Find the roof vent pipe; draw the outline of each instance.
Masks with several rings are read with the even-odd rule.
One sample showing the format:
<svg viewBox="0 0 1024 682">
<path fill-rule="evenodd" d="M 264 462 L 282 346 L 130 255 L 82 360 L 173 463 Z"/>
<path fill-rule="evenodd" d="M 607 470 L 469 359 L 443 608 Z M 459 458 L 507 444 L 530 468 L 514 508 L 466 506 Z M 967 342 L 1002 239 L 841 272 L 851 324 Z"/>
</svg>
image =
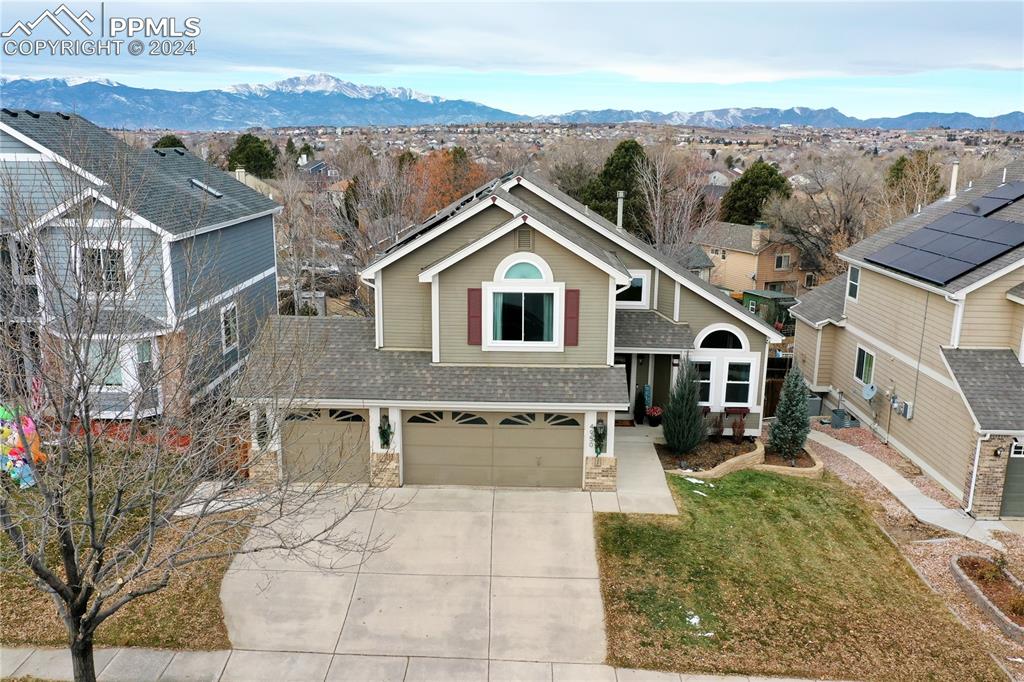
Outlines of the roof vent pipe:
<svg viewBox="0 0 1024 682">
<path fill-rule="evenodd" d="M 959 167 L 959 163 L 958 159 L 953 159 L 952 165 L 948 201 L 957 197 L 957 187 Z"/>
<path fill-rule="evenodd" d="M 619 229 L 622 229 L 623 225 L 623 217 L 624 201 L 626 194 L 626 192 L 622 190 L 616 191 L 617 203 L 617 217 L 616 224 Z"/>
<path fill-rule="evenodd" d="M 1005 184 L 1007 179 L 1007 169 L 1008 168 L 1004 167 L 1002 175 L 1002 183 Z"/>
</svg>

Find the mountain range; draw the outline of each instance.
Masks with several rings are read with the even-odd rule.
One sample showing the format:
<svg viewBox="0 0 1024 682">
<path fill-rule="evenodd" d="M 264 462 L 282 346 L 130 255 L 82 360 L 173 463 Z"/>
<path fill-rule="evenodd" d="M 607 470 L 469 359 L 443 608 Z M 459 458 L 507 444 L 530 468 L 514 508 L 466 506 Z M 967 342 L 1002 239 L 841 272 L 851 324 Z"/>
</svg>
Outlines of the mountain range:
<svg viewBox="0 0 1024 682">
<path fill-rule="evenodd" d="M 563 114 L 530 117 L 498 109 L 475 102 L 427 95 L 410 89 L 359 85 L 323 73 L 289 78 L 268 84 L 240 84 L 223 89 L 187 92 L 133 87 L 105 79 L 61 78 L 0 78 L 0 101 L 6 108 L 76 112 L 107 128 L 164 128 L 178 130 L 236 130 L 252 127 L 452 124 L 529 121 L 573 124 L 640 122 L 714 128 L 787 125 L 820 128 L 848 128 L 919 129 L 938 127 L 1024 131 L 1024 112 L 1018 111 L 994 117 L 980 117 L 965 113 L 916 112 L 897 117 L 860 119 L 848 116 L 834 108 L 734 108 L 687 112 L 663 112 L 608 109 L 571 111 Z"/>
</svg>

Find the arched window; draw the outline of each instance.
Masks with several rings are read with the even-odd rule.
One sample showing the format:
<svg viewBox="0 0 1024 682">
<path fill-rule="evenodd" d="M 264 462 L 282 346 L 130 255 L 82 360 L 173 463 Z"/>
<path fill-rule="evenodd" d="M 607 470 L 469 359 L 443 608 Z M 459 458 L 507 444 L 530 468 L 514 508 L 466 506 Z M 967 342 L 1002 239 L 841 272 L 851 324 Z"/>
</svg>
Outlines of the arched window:
<svg viewBox="0 0 1024 682">
<path fill-rule="evenodd" d="M 726 330 L 717 330 L 707 335 L 702 341 L 700 347 L 704 349 L 742 349 L 743 345 L 738 336 L 733 332 Z"/>
<path fill-rule="evenodd" d="M 500 262 L 495 270 L 494 278 L 495 282 L 506 281 L 529 280 L 549 282 L 553 281 L 553 274 L 551 268 L 541 256 L 531 252 L 516 252 L 506 257 Z"/>
<path fill-rule="evenodd" d="M 545 278 L 538 267 L 532 263 L 524 262 L 518 262 L 507 269 L 505 273 L 504 279 L 508 280 L 517 279 L 540 280 Z"/>
</svg>

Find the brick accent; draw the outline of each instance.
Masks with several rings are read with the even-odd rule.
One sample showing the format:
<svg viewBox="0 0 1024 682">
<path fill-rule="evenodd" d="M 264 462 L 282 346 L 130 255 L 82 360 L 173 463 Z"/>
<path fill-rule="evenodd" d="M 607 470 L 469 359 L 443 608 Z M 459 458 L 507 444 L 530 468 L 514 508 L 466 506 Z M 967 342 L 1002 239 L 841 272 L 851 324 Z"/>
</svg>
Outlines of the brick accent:
<svg viewBox="0 0 1024 682">
<path fill-rule="evenodd" d="M 988 441 L 982 441 L 978 463 L 974 491 L 972 515 L 980 519 L 992 519 L 1000 516 L 1005 477 L 1012 437 L 1008 436 L 992 436 Z M 966 507 L 969 496 L 973 471 L 969 468 L 963 503 Z M 994 456 L 995 448 L 1003 448 L 1002 456 Z"/>
<path fill-rule="evenodd" d="M 370 475 L 371 485 L 377 487 L 392 488 L 396 488 L 400 487 L 399 463 L 399 453 L 391 451 L 384 453 L 371 453 L 370 460 Z"/>
<path fill-rule="evenodd" d="M 273 487 L 277 485 L 279 481 L 278 452 L 274 450 L 260 451 L 254 450 L 245 443 L 248 476 L 250 483 L 259 486 Z"/>
<path fill-rule="evenodd" d="M 613 492 L 617 490 L 617 457 L 607 456 L 585 457 L 584 469 L 584 490 L 596 492 Z"/>
</svg>

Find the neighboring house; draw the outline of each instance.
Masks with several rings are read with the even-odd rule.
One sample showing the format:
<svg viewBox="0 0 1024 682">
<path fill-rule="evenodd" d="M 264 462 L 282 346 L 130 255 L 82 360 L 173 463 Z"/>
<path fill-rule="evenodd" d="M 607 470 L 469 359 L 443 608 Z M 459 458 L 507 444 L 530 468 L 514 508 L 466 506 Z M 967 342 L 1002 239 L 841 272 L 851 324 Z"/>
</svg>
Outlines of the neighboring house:
<svg viewBox="0 0 1024 682">
<path fill-rule="evenodd" d="M 732 183 L 733 178 L 726 174 L 715 169 L 708 174 L 708 185 L 719 187 L 727 187 Z"/>
<path fill-rule="evenodd" d="M 795 358 L 812 390 L 822 394 L 833 406 L 841 394 L 846 407 L 957 497 L 968 512 L 979 517 L 1024 516 L 1024 186 L 1024 162 L 1017 162 L 956 194 L 955 179 L 952 194 L 838 254 L 849 266 L 847 273 L 802 296 L 790 312 L 797 318 Z"/>
<path fill-rule="evenodd" d="M 324 160 L 308 159 L 304 153 L 298 158 L 297 165 L 300 171 L 311 176 L 335 178 L 339 176 L 339 172 Z"/>
<path fill-rule="evenodd" d="M 164 405 L 164 394 L 180 396 L 177 384 L 145 389 L 139 378 L 159 364 L 176 368 L 164 381 L 188 382 L 197 397 L 213 389 L 239 369 L 264 320 L 276 310 L 277 290 L 274 215 L 281 209 L 276 203 L 182 149 L 138 150 L 75 114 L 2 110 L 0 117 L 0 270 L 4 283 L 0 321 L 12 338 L 37 338 L 43 334 L 57 335 L 57 300 L 96 300 L 89 335 L 126 338 L 114 357 L 100 359 L 107 373 L 96 387 L 93 414 L 99 418 L 129 418 L 187 409 L 186 405 Z M 33 383 L 34 370 L 42 359 L 15 353 L 19 368 L 0 389 L 0 399 L 25 397 Z M 176 352 L 188 345 L 188 361 L 177 362 Z"/>
<path fill-rule="evenodd" d="M 752 313 L 757 315 L 773 326 L 785 336 L 790 337 L 794 335 L 794 321 L 788 310 L 796 303 L 793 295 L 779 291 L 765 290 L 744 290 L 741 304 Z"/>
<path fill-rule="evenodd" d="M 771 230 L 765 222 L 748 225 L 723 222 L 717 222 L 707 232 L 700 243 L 714 264 L 710 281 L 716 286 L 736 292 L 742 292 L 749 289 L 777 291 L 794 295 L 816 286 L 816 275 L 806 254 L 786 235 Z"/>
<path fill-rule="evenodd" d="M 363 429 L 370 437 L 355 449 L 374 483 L 393 486 L 405 483 L 560 487 L 614 490 L 616 419 L 629 419 L 639 389 L 649 385 L 653 404 L 665 404 L 682 360 L 695 363 L 700 375 L 700 400 L 712 415 L 728 413 L 726 433 L 736 413 L 745 415 L 744 434 L 760 434 L 767 346 L 783 338 L 770 326 L 689 270 L 692 264 L 672 260 L 530 173 L 494 180 L 406 233 L 360 273 L 375 300 L 375 318 L 277 318 L 250 370 L 288 372 L 298 392 L 289 411 L 253 415 L 257 425 L 267 419 L 281 427 L 256 431 L 280 434 L 272 449 L 280 454 L 281 470 L 300 480 L 310 462 L 341 459 L 341 446 L 323 449 L 323 443 L 359 442 L 353 435 Z M 276 359 L 302 357 L 301 367 L 283 369 Z M 321 339 L 321 354 L 301 348 L 309 339 Z M 381 440 L 382 424 L 393 430 L 388 446 Z"/>
</svg>

